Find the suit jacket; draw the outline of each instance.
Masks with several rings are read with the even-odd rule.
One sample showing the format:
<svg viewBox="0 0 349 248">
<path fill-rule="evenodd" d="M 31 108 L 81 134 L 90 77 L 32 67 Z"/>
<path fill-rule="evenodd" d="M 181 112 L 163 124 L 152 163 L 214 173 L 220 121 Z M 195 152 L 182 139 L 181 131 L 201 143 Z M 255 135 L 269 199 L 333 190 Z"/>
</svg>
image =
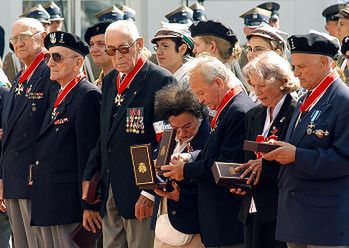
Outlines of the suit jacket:
<svg viewBox="0 0 349 248">
<path fill-rule="evenodd" d="M 201 237 L 205 246 L 226 246 L 243 243 L 242 227 L 241 222 L 237 220 L 241 202 L 241 197 L 231 194 L 228 189 L 216 185 L 212 174 L 211 167 L 215 161 L 226 162 L 244 162 L 243 144 L 245 133 L 245 118 L 246 112 L 254 106 L 250 98 L 243 91 L 232 99 L 222 111 L 217 121 L 217 128 L 211 133 L 204 149 L 195 162 L 187 163 L 184 168 L 184 179 L 198 181 L 198 197 L 199 219 L 201 231 Z"/>
<path fill-rule="evenodd" d="M 299 103 L 297 106 L 289 126 L 285 141 L 296 146 L 296 153 L 295 162 L 281 167 L 279 177 L 279 198 L 277 222 L 276 239 L 294 243 L 327 246 L 337 246 L 349 244 L 349 154 L 349 131 L 348 127 L 349 115 L 348 107 L 349 103 L 349 88 L 339 79 L 330 85 L 322 97 L 309 112 L 305 114 L 296 127 L 296 120 L 299 114 Z M 314 127 L 309 127 L 312 120 Z"/>
<path fill-rule="evenodd" d="M 276 220 L 278 199 L 278 187 L 277 180 L 280 164 L 276 162 L 271 162 L 266 160 L 262 160 L 262 171 L 260 181 L 258 185 L 254 187 L 252 195 L 257 208 L 257 212 L 255 217 L 260 223 L 264 223 Z M 287 130 L 296 105 L 296 102 L 289 93 L 287 94 L 279 112 L 272 124 L 268 134 L 268 136 L 273 135 L 272 130 L 274 130 L 274 134 L 278 136 L 278 140 L 285 140 Z M 267 108 L 261 104 L 249 110 L 246 116 L 246 140 L 256 140 L 257 135 L 262 134 L 265 122 L 267 112 Z M 247 195 L 243 197 L 241 210 L 240 213 L 240 218 L 244 223 L 248 217 L 251 200 L 251 195 Z M 255 160 L 256 156 L 255 153 L 246 151 L 245 154 L 246 162 L 250 160 Z"/>
<path fill-rule="evenodd" d="M 200 229 L 198 213 L 198 207 L 197 182 L 189 182 L 183 181 L 177 183 L 180 189 L 180 196 L 178 202 L 167 198 L 167 210 L 170 222 L 173 227 L 177 230 L 184 233 L 191 234 L 200 233 Z M 199 128 L 197 133 L 190 142 L 191 147 L 195 150 L 200 150 L 204 148 L 206 142 L 209 135 L 210 129 L 209 124 L 207 120 L 203 120 Z M 153 228 L 155 227 L 155 224 L 160 202 L 162 198 L 156 195 L 156 199 L 152 218 Z M 190 152 L 185 149 L 183 152 Z"/>
<path fill-rule="evenodd" d="M 125 93 L 125 98 L 121 105 L 113 115 L 114 99 L 116 95 L 116 78 L 118 73 L 115 69 L 103 78 L 102 91 L 102 101 L 100 118 L 101 124 L 101 131 L 100 138 L 95 148 L 92 152 L 84 176 L 86 180 L 90 180 L 95 170 L 101 166 L 101 189 L 102 193 L 101 214 L 103 215 L 108 195 L 108 188 L 111 183 L 115 203 L 122 217 L 126 219 L 130 219 L 135 218 L 135 204 L 139 197 L 141 192 L 135 184 L 133 169 L 130 152 L 130 146 L 140 144 L 145 144 L 150 143 L 153 148 L 157 147 L 157 143 L 153 123 L 155 122 L 154 111 L 154 103 L 155 93 L 167 84 L 176 82 L 175 78 L 166 70 L 147 61 L 135 77 L 133 81 Z M 127 116 L 132 112 L 139 112 L 143 118 L 144 132 L 135 133 L 131 132 L 126 132 Z"/>
<path fill-rule="evenodd" d="M 36 164 L 33 170 L 32 203 L 32 214 L 31 225 L 44 226 L 61 225 L 75 223 L 81 221 L 82 217 L 81 190 L 81 184 L 84 170 L 90 152 L 94 147 L 98 138 L 100 128 L 99 123 L 100 105 L 101 95 L 98 88 L 85 79 L 82 79 L 68 94 L 61 104 L 56 108 L 58 113 L 56 118 L 52 120 L 51 115 L 53 108 L 53 103 L 47 112 L 35 147 L 35 152 Z M 56 99 L 57 93 L 52 102 Z"/>
<path fill-rule="evenodd" d="M 2 115 L 4 103 L 6 99 L 6 97 L 9 91 L 9 89 L 3 86 L 0 86 L 0 120 L 2 119 Z M 2 128 L 2 123 L 0 123 L 0 128 Z M 0 148 L 0 154 L 1 152 L 1 146 Z M 1 141 L 2 139 L 2 138 L 0 139 Z"/>
<path fill-rule="evenodd" d="M 50 96 L 54 90 L 58 88 L 58 84 L 49 79 L 50 75 L 49 68 L 44 60 L 38 66 L 27 83 L 25 84 L 24 91 L 21 95 L 16 95 L 16 89 L 21 72 L 18 73 L 12 87 L 8 93 L 7 100 L 4 105 L 2 123 L 4 135 L 3 135 L 0 177 L 4 182 L 4 199 L 25 199 L 30 198 L 30 191 L 28 184 L 29 165 L 35 161 L 33 147 L 37 138 L 45 116 L 46 111 L 49 106 L 49 102 Z"/>
</svg>

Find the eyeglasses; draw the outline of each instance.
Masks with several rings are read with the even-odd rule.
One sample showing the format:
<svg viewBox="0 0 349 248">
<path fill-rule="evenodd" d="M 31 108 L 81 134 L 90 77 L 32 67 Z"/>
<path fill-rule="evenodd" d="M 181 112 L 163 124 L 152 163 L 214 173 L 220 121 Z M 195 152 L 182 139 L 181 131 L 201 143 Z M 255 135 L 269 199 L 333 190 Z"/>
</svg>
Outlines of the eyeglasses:
<svg viewBox="0 0 349 248">
<path fill-rule="evenodd" d="M 45 57 L 47 60 L 48 62 L 52 57 L 52 60 L 56 63 L 60 63 L 63 59 L 68 58 L 73 58 L 78 57 L 77 55 L 71 56 L 69 56 L 65 57 L 58 53 L 51 53 L 53 54 L 47 53 L 45 56 Z"/>
<path fill-rule="evenodd" d="M 27 40 L 31 37 L 41 32 L 39 31 L 37 32 L 36 32 L 32 34 L 26 32 L 18 34 L 19 35 L 11 36 L 9 39 L 10 43 L 13 45 L 17 44 L 17 43 L 20 39 L 23 42 Z"/>
<path fill-rule="evenodd" d="M 117 48 L 112 46 L 108 47 L 106 47 L 105 52 L 106 52 L 108 56 L 114 56 L 116 53 L 116 51 L 119 51 L 119 53 L 124 54 L 124 55 L 129 53 L 130 49 L 135 43 L 138 39 L 134 40 L 130 45 L 121 45 Z"/>
<path fill-rule="evenodd" d="M 246 52 L 261 53 L 266 51 L 270 51 L 271 49 L 264 48 L 260 47 L 257 47 L 253 48 L 249 46 L 246 47 Z"/>
<path fill-rule="evenodd" d="M 174 46 L 164 45 L 166 44 L 163 44 L 159 45 L 155 45 L 153 48 L 156 53 L 160 48 L 160 51 L 164 52 L 168 50 L 170 48 Z"/>
</svg>

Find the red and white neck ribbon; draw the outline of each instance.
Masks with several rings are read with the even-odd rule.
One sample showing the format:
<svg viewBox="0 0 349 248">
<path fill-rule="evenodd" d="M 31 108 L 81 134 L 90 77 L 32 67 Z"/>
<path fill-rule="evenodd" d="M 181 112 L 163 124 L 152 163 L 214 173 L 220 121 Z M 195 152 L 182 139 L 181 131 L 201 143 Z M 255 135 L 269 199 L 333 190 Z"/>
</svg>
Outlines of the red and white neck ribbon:
<svg viewBox="0 0 349 248">
<path fill-rule="evenodd" d="M 43 51 L 41 51 L 35 58 L 26 70 L 23 70 L 20 76 L 19 80 L 19 84 L 23 84 L 35 70 L 40 63 L 44 60 L 45 56 L 46 53 Z"/>
<path fill-rule="evenodd" d="M 339 75 L 334 71 L 333 71 L 325 77 L 315 89 L 311 93 L 300 106 L 300 113 L 306 112 L 307 111 L 320 99 L 323 94 L 334 81 L 339 78 Z"/>
<path fill-rule="evenodd" d="M 143 66 L 145 64 L 146 60 L 143 56 L 140 56 L 135 66 L 131 72 L 126 75 L 122 82 L 121 81 L 120 73 L 118 73 L 116 81 L 116 86 L 118 94 L 121 95 L 126 88 L 130 85 L 134 78 Z"/>
<path fill-rule="evenodd" d="M 236 95 L 242 91 L 241 87 L 239 86 L 235 86 L 235 87 L 228 90 L 224 95 L 221 103 L 217 111 L 215 116 L 214 117 L 211 122 L 211 129 L 214 129 L 217 121 L 221 112 L 226 106 Z"/>
<path fill-rule="evenodd" d="M 54 111 L 58 107 L 69 93 L 80 81 L 82 79 L 86 77 L 84 73 L 82 71 L 79 75 L 69 82 L 63 90 L 58 95 L 56 100 L 54 104 Z"/>
</svg>

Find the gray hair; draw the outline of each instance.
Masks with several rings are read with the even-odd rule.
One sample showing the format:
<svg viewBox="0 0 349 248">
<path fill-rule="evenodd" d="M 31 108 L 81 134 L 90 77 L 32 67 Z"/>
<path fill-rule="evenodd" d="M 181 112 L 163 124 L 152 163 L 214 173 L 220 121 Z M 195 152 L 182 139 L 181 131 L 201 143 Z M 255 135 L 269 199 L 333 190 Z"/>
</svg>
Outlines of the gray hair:
<svg viewBox="0 0 349 248">
<path fill-rule="evenodd" d="M 13 26 L 18 24 L 26 26 L 30 30 L 34 33 L 37 32 L 45 32 L 45 29 L 41 22 L 33 18 L 30 18 L 25 17 L 18 19 L 14 24 Z"/>
<path fill-rule="evenodd" d="M 193 59 L 187 62 L 188 64 L 189 62 L 189 68 L 188 73 L 189 77 L 195 72 L 199 72 L 206 81 L 210 85 L 214 79 L 218 77 L 219 78 L 223 80 L 227 85 L 231 86 L 235 86 L 233 81 L 234 77 L 232 71 L 227 68 L 219 59 L 205 52 L 206 53 L 202 53 Z"/>
<path fill-rule="evenodd" d="M 140 37 L 140 35 L 137 27 L 133 21 L 123 20 L 119 20 L 121 21 L 117 21 L 110 24 L 106 30 L 105 34 L 107 35 L 109 32 L 116 31 L 116 30 L 119 31 L 129 34 L 133 41 Z"/>
<path fill-rule="evenodd" d="M 281 88 L 284 93 L 288 93 L 294 91 L 299 87 L 299 83 L 298 79 L 294 75 L 291 66 L 287 60 L 283 58 L 273 51 L 268 51 L 255 58 L 251 61 L 243 68 L 243 72 L 249 83 L 252 75 L 254 75 L 265 81 L 267 84 L 277 82 L 281 84 L 282 88 Z"/>
</svg>

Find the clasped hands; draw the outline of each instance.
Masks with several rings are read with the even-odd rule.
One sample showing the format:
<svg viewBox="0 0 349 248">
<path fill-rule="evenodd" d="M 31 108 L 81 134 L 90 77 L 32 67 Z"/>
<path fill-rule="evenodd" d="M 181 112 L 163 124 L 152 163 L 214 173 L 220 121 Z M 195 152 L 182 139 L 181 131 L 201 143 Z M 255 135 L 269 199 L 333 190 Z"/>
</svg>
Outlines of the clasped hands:
<svg viewBox="0 0 349 248">
<path fill-rule="evenodd" d="M 163 175 L 177 181 L 181 181 L 184 180 L 184 169 L 185 163 L 189 161 L 190 157 L 190 154 L 188 153 L 184 153 L 180 154 L 175 154 L 171 156 L 171 160 L 170 165 L 165 165 L 161 167 L 161 169 L 169 172 L 165 172 Z"/>
</svg>

